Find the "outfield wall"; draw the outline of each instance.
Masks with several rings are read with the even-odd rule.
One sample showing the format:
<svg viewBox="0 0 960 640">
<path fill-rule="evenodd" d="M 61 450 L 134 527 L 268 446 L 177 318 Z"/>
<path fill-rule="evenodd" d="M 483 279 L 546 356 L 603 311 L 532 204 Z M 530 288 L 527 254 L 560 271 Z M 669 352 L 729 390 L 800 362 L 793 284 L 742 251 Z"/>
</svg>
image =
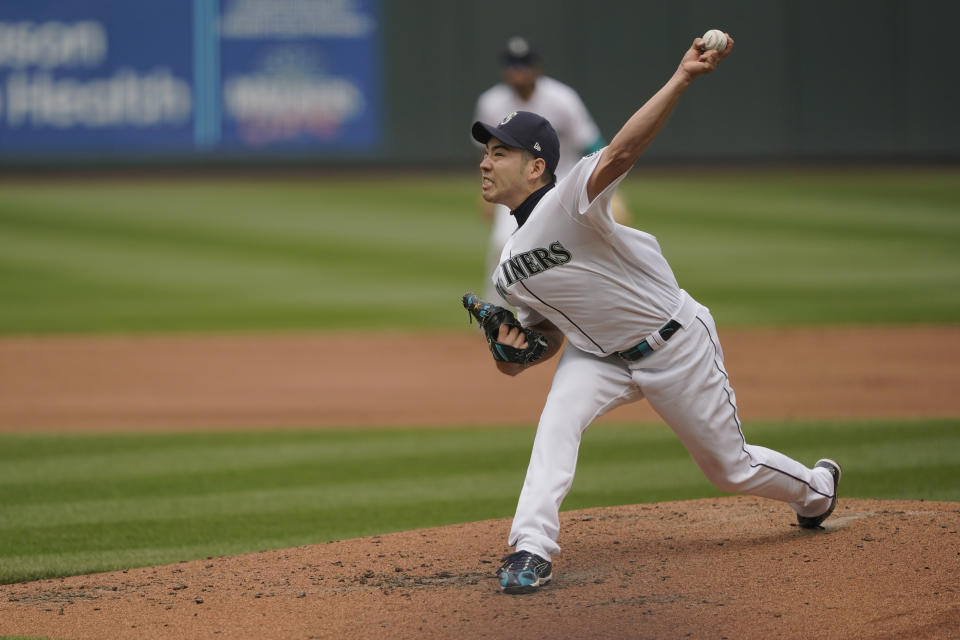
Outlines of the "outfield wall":
<svg viewBox="0 0 960 640">
<path fill-rule="evenodd" d="M 254 162 L 289 161 L 336 165 L 468 166 L 476 159 L 467 132 L 477 94 L 498 80 L 498 54 L 508 36 L 522 34 L 536 42 L 548 73 L 578 88 L 606 137 L 670 75 L 689 39 L 710 27 L 724 28 L 737 38 L 737 51 L 717 75 L 698 81 L 644 159 L 652 163 L 724 159 L 774 161 L 817 160 L 960 160 L 960 83 L 951 63 L 954 25 L 960 23 L 960 4 L 944 0 L 890 0 L 866 4 L 852 0 L 795 2 L 750 0 L 708 1 L 555 0 L 549 3 L 459 2 L 448 0 L 167 0 L 158 4 L 120 0 L 33 0 L 0 4 L 0 163 L 14 165 L 78 162 Z"/>
</svg>

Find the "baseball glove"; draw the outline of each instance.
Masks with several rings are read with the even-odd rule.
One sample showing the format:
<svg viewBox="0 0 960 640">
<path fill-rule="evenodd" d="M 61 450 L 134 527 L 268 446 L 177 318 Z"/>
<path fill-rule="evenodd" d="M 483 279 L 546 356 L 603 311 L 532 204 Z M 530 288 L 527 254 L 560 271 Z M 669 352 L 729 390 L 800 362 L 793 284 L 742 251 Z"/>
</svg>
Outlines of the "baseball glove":
<svg viewBox="0 0 960 640">
<path fill-rule="evenodd" d="M 513 313 L 507 309 L 482 300 L 472 293 L 466 293 L 462 299 L 463 306 L 468 310 L 471 321 L 475 318 L 483 331 L 494 359 L 497 361 L 521 364 L 531 364 L 542 358 L 546 351 L 548 346 L 546 338 L 538 332 L 527 328 L 523 328 Z M 497 342 L 499 327 L 503 324 L 519 329 L 525 335 L 527 346 L 524 350 Z"/>
</svg>

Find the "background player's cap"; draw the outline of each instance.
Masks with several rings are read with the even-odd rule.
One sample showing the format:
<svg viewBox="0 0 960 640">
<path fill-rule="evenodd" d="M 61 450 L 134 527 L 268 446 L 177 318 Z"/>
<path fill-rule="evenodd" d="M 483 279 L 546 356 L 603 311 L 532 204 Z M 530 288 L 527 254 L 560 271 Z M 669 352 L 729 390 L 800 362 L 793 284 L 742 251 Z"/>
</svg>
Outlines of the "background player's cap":
<svg viewBox="0 0 960 640">
<path fill-rule="evenodd" d="M 522 37 L 516 36 L 509 39 L 503 52 L 502 57 L 504 66 L 525 67 L 534 66 L 538 61 L 538 56 L 529 41 Z"/>
<path fill-rule="evenodd" d="M 509 114 L 496 126 L 486 124 L 478 121 L 473 124 L 472 131 L 473 138 L 484 145 L 493 137 L 511 146 L 527 150 L 536 157 L 543 158 L 549 171 L 554 175 L 559 159 L 559 143 L 557 134 L 552 125 L 544 118 L 534 113 L 525 111 L 517 111 Z"/>
</svg>

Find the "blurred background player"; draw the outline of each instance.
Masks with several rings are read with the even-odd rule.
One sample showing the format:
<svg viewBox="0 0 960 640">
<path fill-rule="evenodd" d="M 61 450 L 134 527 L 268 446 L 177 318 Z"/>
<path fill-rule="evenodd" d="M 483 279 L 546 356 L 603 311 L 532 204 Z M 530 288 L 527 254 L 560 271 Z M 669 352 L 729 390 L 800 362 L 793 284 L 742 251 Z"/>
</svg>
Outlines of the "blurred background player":
<svg viewBox="0 0 960 640">
<path fill-rule="evenodd" d="M 478 98 L 473 121 L 496 123 L 514 111 L 530 111 L 541 115 L 554 126 L 560 142 L 560 157 L 556 173 L 559 180 L 584 156 L 606 146 L 606 142 L 579 95 L 573 88 L 551 77 L 542 74 L 539 57 L 527 40 L 521 37 L 513 37 L 508 41 L 502 56 L 502 82 L 483 92 Z M 501 252 L 508 238 L 518 227 L 506 206 L 492 204 L 481 200 L 481 214 L 491 222 L 492 228 L 487 252 L 484 295 L 486 300 L 505 307 L 511 306 L 496 291 L 489 276 L 500 262 Z M 629 225 L 629 214 L 621 196 L 617 195 L 612 204 L 615 221 Z"/>
</svg>

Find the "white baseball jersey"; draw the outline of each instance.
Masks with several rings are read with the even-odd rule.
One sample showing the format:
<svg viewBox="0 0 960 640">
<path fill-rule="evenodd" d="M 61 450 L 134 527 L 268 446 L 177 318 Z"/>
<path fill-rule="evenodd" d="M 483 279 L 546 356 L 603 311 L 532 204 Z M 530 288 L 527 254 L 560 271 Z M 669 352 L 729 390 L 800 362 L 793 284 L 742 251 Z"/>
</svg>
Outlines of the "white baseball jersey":
<svg viewBox="0 0 960 640">
<path fill-rule="evenodd" d="M 510 86 L 500 83 L 481 94 L 476 105 L 475 120 L 491 124 L 499 122 L 508 114 L 515 111 L 530 111 L 547 119 L 557 132 L 560 145 L 560 155 L 556 175 L 565 176 L 581 157 L 585 151 L 592 150 L 600 138 L 600 132 L 580 97 L 574 89 L 550 77 L 542 76 L 537 79 L 534 91 L 529 100 L 523 101 Z"/>
<path fill-rule="evenodd" d="M 521 324 L 531 326 L 546 318 L 563 331 L 570 343 L 591 354 L 604 356 L 633 347 L 659 329 L 680 310 L 685 297 L 654 236 L 614 222 L 610 205 L 611 196 L 626 173 L 613 182 L 590 203 L 587 197 L 587 182 L 599 159 L 600 151 L 580 160 L 570 173 L 540 199 L 525 222 L 506 243 L 493 278 L 496 288 L 516 310 Z"/>
<path fill-rule="evenodd" d="M 504 83 L 498 84 L 481 94 L 477 101 L 474 120 L 492 124 L 499 122 L 508 114 L 515 111 L 529 111 L 540 115 L 548 120 L 557 132 L 560 148 L 560 154 L 556 173 L 558 177 L 566 176 L 585 153 L 602 143 L 601 133 L 579 95 L 573 88 L 549 76 L 542 76 L 537 79 L 534 90 L 529 100 L 524 101 L 513 89 Z M 495 205 L 493 215 L 492 227 L 486 263 L 488 273 L 496 264 L 504 244 L 517 227 L 515 220 L 509 214 L 509 209 L 501 205 Z M 501 304 L 505 303 L 491 286 L 484 290 L 485 299 Z"/>
</svg>

